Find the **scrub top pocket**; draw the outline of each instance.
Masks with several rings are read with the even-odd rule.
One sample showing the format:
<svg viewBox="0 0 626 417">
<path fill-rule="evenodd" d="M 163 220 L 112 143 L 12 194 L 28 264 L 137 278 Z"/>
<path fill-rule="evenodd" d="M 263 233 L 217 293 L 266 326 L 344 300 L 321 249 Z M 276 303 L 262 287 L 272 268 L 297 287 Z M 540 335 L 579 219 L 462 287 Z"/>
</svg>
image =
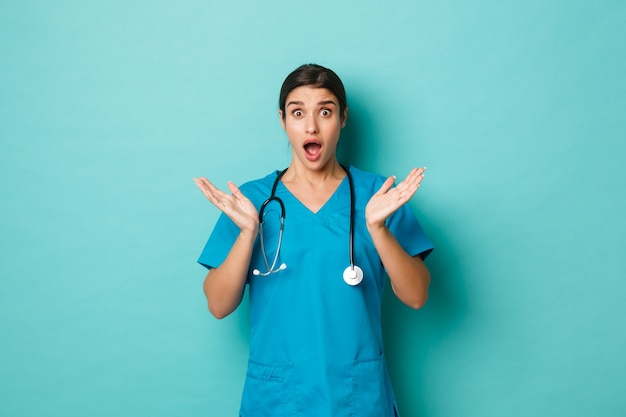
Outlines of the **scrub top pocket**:
<svg viewBox="0 0 626 417">
<path fill-rule="evenodd" d="M 393 397 L 387 386 L 386 373 L 386 368 L 383 354 L 378 357 L 364 360 L 355 360 L 352 365 L 352 410 L 351 415 L 355 417 L 393 417 L 397 415 L 395 408 Z"/>
<path fill-rule="evenodd" d="M 297 415 L 295 396 L 295 385 L 293 379 L 293 365 L 287 364 L 272 365 L 249 361 L 247 374 L 242 398 L 240 414 L 241 417 L 291 417 Z"/>
</svg>

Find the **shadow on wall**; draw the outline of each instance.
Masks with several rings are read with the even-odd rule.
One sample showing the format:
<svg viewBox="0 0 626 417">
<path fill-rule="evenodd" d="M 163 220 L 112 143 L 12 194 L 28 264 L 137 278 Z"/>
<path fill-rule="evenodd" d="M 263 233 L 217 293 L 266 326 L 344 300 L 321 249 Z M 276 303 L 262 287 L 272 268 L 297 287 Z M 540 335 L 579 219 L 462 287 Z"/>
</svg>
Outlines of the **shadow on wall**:
<svg viewBox="0 0 626 417">
<path fill-rule="evenodd" d="M 413 206 L 414 210 L 436 248 L 426 261 L 432 276 L 428 303 L 419 311 L 412 310 L 397 299 L 388 284 L 383 298 L 383 333 L 388 367 L 402 416 L 426 415 L 429 408 L 425 389 L 428 383 L 424 378 L 429 356 L 454 330 L 458 329 L 466 315 L 468 300 L 459 297 L 460 277 L 455 274 L 459 269 L 454 260 L 461 258 L 457 252 L 463 247 L 463 242 L 455 242 L 453 234 L 437 232 L 444 229 L 441 225 L 446 223 L 444 219 L 436 218 L 437 211 L 422 214 Z M 368 170 L 375 168 L 377 156 L 381 154 L 381 143 L 376 132 L 385 132 L 384 126 L 377 126 L 367 112 L 367 99 L 351 98 L 348 122 L 343 130 L 337 153 L 340 162 Z"/>
<path fill-rule="evenodd" d="M 367 166 L 368 159 L 371 160 L 372 156 L 377 154 L 377 142 L 367 139 L 372 135 L 366 135 L 362 133 L 372 126 L 368 124 L 368 119 L 365 109 L 359 105 L 359 100 L 351 100 L 346 124 L 342 131 L 337 150 L 337 158 L 340 163 L 354 166 L 361 169 Z"/>
<path fill-rule="evenodd" d="M 461 284 L 454 274 L 456 268 L 449 263 L 456 257 L 454 250 L 460 246 L 434 233 L 428 233 L 436 248 L 427 259 L 426 263 L 431 273 L 431 281 L 428 303 L 419 311 L 412 310 L 397 299 L 388 284 L 383 298 L 382 321 L 386 359 L 401 415 L 406 416 L 428 416 L 427 410 L 432 408 L 428 405 L 428 375 L 433 373 L 427 364 L 433 352 L 461 326 L 467 310 L 467 299 L 458 297 L 459 291 L 452 288 Z"/>
</svg>

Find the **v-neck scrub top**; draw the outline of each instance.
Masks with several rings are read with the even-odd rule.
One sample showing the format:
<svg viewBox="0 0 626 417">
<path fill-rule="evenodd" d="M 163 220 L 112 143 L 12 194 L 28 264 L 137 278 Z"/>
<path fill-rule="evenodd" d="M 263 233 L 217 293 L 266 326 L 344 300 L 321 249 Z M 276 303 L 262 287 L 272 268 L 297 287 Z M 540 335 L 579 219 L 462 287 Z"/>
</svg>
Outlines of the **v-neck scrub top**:
<svg viewBox="0 0 626 417">
<path fill-rule="evenodd" d="M 268 270 L 261 251 L 260 236 L 255 242 L 248 273 L 250 312 L 250 348 L 248 368 L 239 416 L 364 417 L 395 417 L 398 413 L 384 357 L 381 317 L 382 296 L 387 275 L 365 225 L 365 207 L 371 196 L 380 189 L 386 178 L 350 167 L 354 185 L 355 203 L 354 262 L 363 269 L 364 277 L 360 285 L 350 286 L 343 281 L 343 271 L 349 265 L 350 189 L 347 175 L 324 206 L 316 214 L 309 210 L 280 182 L 275 195 L 283 200 L 286 211 L 282 244 L 276 268 L 284 262 L 288 268 L 266 276 L 254 276 L 252 269 Z M 410 208 L 405 204 L 387 219 L 387 225 L 400 244 L 410 255 L 426 257 L 433 247 Z M 239 228 L 222 213 L 198 261 L 208 268 L 218 267 L 225 259 L 239 234 Z M 277 248 L 280 219 L 280 205 L 272 201 L 265 209 L 263 234 L 267 260 L 271 266 Z M 278 171 L 239 187 L 243 193 L 258 209 L 269 196 Z"/>
</svg>

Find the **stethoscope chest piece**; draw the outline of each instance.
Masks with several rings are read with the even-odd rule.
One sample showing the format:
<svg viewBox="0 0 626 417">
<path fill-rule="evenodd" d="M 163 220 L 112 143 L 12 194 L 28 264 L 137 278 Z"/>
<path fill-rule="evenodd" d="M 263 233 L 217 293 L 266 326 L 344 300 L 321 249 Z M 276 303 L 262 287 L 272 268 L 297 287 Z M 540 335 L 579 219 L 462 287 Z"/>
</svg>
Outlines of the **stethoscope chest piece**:
<svg viewBox="0 0 626 417">
<path fill-rule="evenodd" d="M 363 272 L 361 268 L 355 265 L 350 265 L 343 271 L 343 278 L 345 282 L 349 285 L 354 286 L 360 284 L 363 279 Z"/>
</svg>

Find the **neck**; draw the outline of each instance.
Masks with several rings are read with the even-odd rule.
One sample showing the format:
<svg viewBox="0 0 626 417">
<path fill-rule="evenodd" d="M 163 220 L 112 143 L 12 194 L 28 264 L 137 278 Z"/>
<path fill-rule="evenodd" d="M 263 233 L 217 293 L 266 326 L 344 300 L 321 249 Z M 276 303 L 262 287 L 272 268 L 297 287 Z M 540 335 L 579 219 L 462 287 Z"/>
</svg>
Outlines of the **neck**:
<svg viewBox="0 0 626 417">
<path fill-rule="evenodd" d="M 335 158 L 327 163 L 324 167 L 315 170 L 307 168 L 293 160 L 283 178 L 283 182 L 297 183 L 322 184 L 331 181 L 341 179 L 346 175 L 344 170 Z"/>
</svg>

